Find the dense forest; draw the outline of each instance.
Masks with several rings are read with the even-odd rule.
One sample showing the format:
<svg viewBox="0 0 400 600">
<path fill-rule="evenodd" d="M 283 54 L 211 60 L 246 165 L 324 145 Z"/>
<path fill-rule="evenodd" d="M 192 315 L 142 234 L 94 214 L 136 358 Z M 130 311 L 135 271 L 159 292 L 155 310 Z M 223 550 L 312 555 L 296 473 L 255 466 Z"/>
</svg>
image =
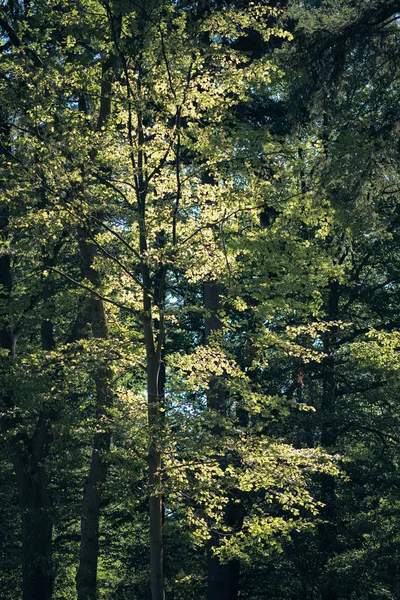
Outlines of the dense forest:
<svg viewBox="0 0 400 600">
<path fill-rule="evenodd" d="M 400 1 L 390 0 L 0 0 L 0 598 L 10 600 L 400 600 Z"/>
</svg>

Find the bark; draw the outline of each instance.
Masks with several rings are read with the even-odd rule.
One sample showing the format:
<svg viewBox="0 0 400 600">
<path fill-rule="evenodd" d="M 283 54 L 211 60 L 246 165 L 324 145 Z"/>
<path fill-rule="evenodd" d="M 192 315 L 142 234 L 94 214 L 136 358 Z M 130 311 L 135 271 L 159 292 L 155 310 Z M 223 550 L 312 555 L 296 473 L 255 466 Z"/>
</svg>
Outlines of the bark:
<svg viewBox="0 0 400 600">
<path fill-rule="evenodd" d="M 159 308 L 162 314 L 163 282 L 164 276 L 154 278 L 154 284 L 157 289 L 153 299 L 150 292 L 153 283 L 148 266 L 142 262 L 143 294 L 143 330 L 146 349 L 148 406 L 149 446 L 148 456 L 150 537 L 150 572 L 152 600 L 165 600 L 163 564 L 163 505 L 161 489 L 161 469 L 162 465 L 160 443 L 161 413 L 160 409 L 163 401 L 165 372 L 162 357 L 164 342 L 164 327 L 161 321 L 155 319 L 153 324 L 153 303 L 156 297 L 159 304 Z M 141 253 L 146 252 L 147 244 L 143 228 L 141 236 Z"/>
<path fill-rule="evenodd" d="M 82 498 L 79 564 L 76 579 L 78 600 L 95 600 L 97 596 L 97 573 L 99 549 L 99 530 L 100 512 L 103 488 L 106 480 L 109 463 L 108 457 L 111 443 L 111 435 L 109 413 L 113 400 L 110 384 L 112 374 L 109 366 L 104 360 L 98 367 L 94 375 L 96 394 L 96 418 L 98 431 L 93 437 L 91 460 Z M 112 87 L 115 77 L 117 61 L 117 47 L 121 31 L 122 17 L 121 13 L 112 14 L 109 10 L 108 15 L 111 35 L 116 47 L 102 62 L 102 71 L 99 114 L 96 127 L 99 131 L 106 123 L 110 117 L 112 98 Z M 91 239 L 92 234 L 79 227 L 78 238 L 81 260 L 82 277 L 89 281 L 93 289 L 97 289 L 101 283 L 100 273 L 93 267 L 97 249 Z M 104 302 L 92 293 L 89 302 L 89 309 L 92 333 L 95 338 L 108 340 L 108 325 Z M 79 101 L 79 110 L 86 112 L 86 99 L 82 96 Z M 78 331 L 84 323 L 84 312 L 82 318 L 77 320 L 76 325 Z M 90 155 L 93 162 L 96 157 L 96 149 Z"/>
<path fill-rule="evenodd" d="M 150 433 L 150 443 L 148 459 L 149 469 L 149 505 L 150 527 L 150 554 L 151 588 L 152 600 L 164 600 L 165 596 L 164 587 L 163 562 L 163 507 L 161 489 L 161 457 L 159 436 L 160 420 L 158 387 L 157 382 L 159 370 L 159 362 L 156 355 L 152 352 L 147 352 L 148 413 L 148 418 Z"/>
<path fill-rule="evenodd" d="M 43 463 L 51 439 L 49 415 L 43 411 L 39 416 L 34 432 L 30 438 L 23 430 L 9 439 L 9 451 L 16 475 L 19 504 L 21 515 L 22 553 L 22 576 L 23 600 L 51 600 L 53 585 L 52 556 L 52 521 L 50 509 L 50 500 Z M 3 369 L 12 370 L 12 364 L 16 351 L 16 336 L 9 323 L 7 311 L 11 303 L 12 281 L 11 254 L 5 253 L 0 255 L 0 298 L 5 308 L 0 328 L 0 347 L 8 351 L 8 355 L 4 360 Z M 41 326 L 42 350 L 54 350 L 53 326 L 50 319 L 44 319 Z M 9 138 L 9 129 L 6 123 L 2 123 L 0 127 L 1 140 L 0 147 L 0 156 L 8 153 L 6 145 Z M 15 403 L 14 393 L 10 387 L 1 393 L 1 400 L 5 409 L 12 409 Z M 8 232 L 9 218 L 7 208 L 3 206 L 0 210 L 0 229 L 2 236 L 6 237 Z M 45 307 L 53 294 L 51 281 L 46 280 L 42 288 L 42 296 Z M 17 417 L 3 419 L 2 428 L 10 432 L 19 425 Z M 55 249 L 54 257 L 46 259 L 47 263 L 55 260 L 57 249 Z"/>
<path fill-rule="evenodd" d="M 50 600 L 53 594 L 52 537 L 53 526 L 51 510 L 51 498 L 48 490 L 46 472 L 44 464 L 52 438 L 51 425 L 53 415 L 49 411 L 41 410 L 35 430 L 31 438 L 22 435 L 15 438 L 13 445 L 13 462 L 17 477 L 18 493 L 22 519 L 23 577 L 23 600 Z M 41 327 L 41 345 L 43 351 L 52 351 L 56 347 L 53 329 L 53 322 L 49 317 L 54 310 L 50 303 L 55 292 L 53 279 L 48 277 L 43 280 L 42 287 L 42 296 L 45 315 L 42 320 Z M 61 243 L 54 247 L 52 256 L 47 255 L 44 259 L 44 269 L 55 266 L 58 253 L 61 248 Z"/>
<path fill-rule="evenodd" d="M 232 560 L 223 565 L 213 551 L 219 545 L 219 534 L 214 531 L 208 544 L 207 571 L 207 600 L 237 600 L 239 593 L 240 571 L 240 561 Z M 221 307 L 220 302 L 222 287 L 220 283 L 210 279 L 204 286 L 204 302 L 207 314 L 205 321 L 205 340 L 207 344 L 215 331 L 221 330 L 222 324 L 218 317 L 218 313 Z M 215 378 L 210 381 L 207 397 L 208 408 L 223 418 L 226 413 L 226 393 L 221 378 Z M 225 511 L 224 517 L 226 524 L 236 527 L 240 527 L 242 517 L 240 507 L 233 503 L 229 503 Z M 219 424 L 213 427 L 214 435 L 221 435 L 223 430 Z M 225 462 L 225 458 L 221 458 L 221 464 Z"/>
<path fill-rule="evenodd" d="M 11 272 L 11 254 L 4 249 L 0 254 L 0 302 L 3 307 L 2 310 L 0 325 L 0 343 L 2 349 L 8 350 L 10 357 L 15 353 L 15 336 L 9 324 L 8 314 L 8 310 L 11 300 L 12 281 Z M 6 159 L 10 149 L 10 127 L 5 117 L 0 112 L 0 161 L 4 156 Z M 8 235 L 9 219 L 9 209 L 7 203 L 0 204 L 0 234 L 2 239 L 6 240 Z M 0 169 L 2 167 L 0 162 Z"/>
<path fill-rule="evenodd" d="M 222 324 L 218 317 L 218 312 L 220 308 L 220 299 L 222 291 L 222 286 L 214 280 L 209 280 L 204 285 L 204 304 L 208 314 L 205 319 L 205 341 L 208 343 L 214 332 L 221 330 Z M 207 397 L 207 407 L 219 415 L 224 416 L 226 412 L 226 392 L 221 382 L 221 378 L 213 378 L 210 382 Z M 222 431 L 218 425 L 213 431 L 219 435 Z"/>
<path fill-rule="evenodd" d="M 22 518 L 22 564 L 23 586 L 23 600 L 51 600 L 53 587 L 52 548 L 52 529 L 51 506 L 47 485 L 45 469 L 42 463 L 47 452 L 47 446 L 51 439 L 49 423 L 45 415 L 40 415 L 33 437 L 29 439 L 23 436 L 19 436 L 13 440 L 13 463 L 16 473 L 19 502 Z"/>
<path fill-rule="evenodd" d="M 218 540 L 215 533 L 209 543 L 208 564 L 208 577 L 207 600 L 237 600 L 238 596 L 240 577 L 240 562 L 237 560 L 232 560 L 225 564 L 221 564 L 216 556 L 212 556 L 212 548 L 218 546 Z"/>
<path fill-rule="evenodd" d="M 93 436 L 92 453 L 88 476 L 85 482 L 82 502 L 79 565 L 76 577 L 78 600 L 94 600 L 97 596 L 97 571 L 99 548 L 99 530 L 100 510 L 103 487 L 106 479 L 108 467 L 108 456 L 111 440 L 111 434 L 108 417 L 109 410 L 112 405 L 112 395 L 110 387 L 111 370 L 103 360 L 96 371 L 94 377 L 96 392 L 96 415 L 97 427 L 101 430 Z M 96 251 L 96 247 L 91 243 L 84 230 L 80 229 L 78 233 L 83 277 L 89 281 L 95 289 L 100 285 L 100 274 L 93 266 Z M 108 327 L 106 313 L 103 301 L 92 294 L 90 301 L 91 325 L 93 336 L 100 339 L 108 340 Z"/>
<path fill-rule="evenodd" d="M 335 363 L 334 350 L 336 334 L 334 329 L 325 335 L 324 348 L 326 355 L 323 365 L 323 389 L 321 407 L 321 446 L 326 449 L 331 450 L 337 445 L 336 390 Z M 321 516 L 324 521 L 318 528 L 319 547 L 324 567 L 328 561 L 338 550 L 337 526 L 336 521 L 336 484 L 334 475 L 321 474 L 320 482 L 321 490 L 321 499 L 324 504 Z M 329 289 L 327 317 L 330 322 L 338 319 L 339 287 L 337 281 L 331 281 Z M 321 600 L 337 600 L 338 594 L 336 587 L 328 578 L 323 578 L 321 592 Z"/>
<path fill-rule="evenodd" d="M 53 587 L 52 550 L 52 520 L 50 496 L 48 492 L 45 469 L 43 465 L 51 438 L 51 423 L 49 414 L 42 412 L 39 417 L 32 437 L 28 437 L 25 433 L 20 433 L 12 437 L 9 443 L 11 457 L 16 475 L 19 506 L 21 514 L 22 554 L 22 574 L 23 600 L 51 600 Z M 54 347 L 52 324 L 47 319 L 42 325 L 42 349 L 51 351 Z M 13 339 L 12 332 L 8 330 L 8 349 L 13 357 L 15 350 L 15 343 Z M 19 424 L 13 418 L 8 424 L 9 430 Z M 12 395 L 10 395 L 8 404 L 12 404 Z M 5 336 L 1 335 L 4 343 Z"/>
</svg>

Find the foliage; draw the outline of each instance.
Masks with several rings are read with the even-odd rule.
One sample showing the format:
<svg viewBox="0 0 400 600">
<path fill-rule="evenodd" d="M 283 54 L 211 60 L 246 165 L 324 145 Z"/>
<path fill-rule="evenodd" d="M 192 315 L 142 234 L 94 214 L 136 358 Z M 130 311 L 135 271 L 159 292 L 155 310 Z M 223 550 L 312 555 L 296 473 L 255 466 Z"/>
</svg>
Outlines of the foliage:
<svg viewBox="0 0 400 600">
<path fill-rule="evenodd" d="M 23 518 L 29 504 L 20 477 L 40 482 L 51 500 L 39 508 L 52 522 L 54 599 L 75 598 L 84 486 L 96 441 L 112 436 L 102 455 L 108 475 L 101 484 L 100 544 L 97 577 L 99 598 L 150 598 L 149 546 L 154 548 L 154 498 L 161 499 L 166 597 L 185 599 L 205 597 L 211 554 L 221 563 L 242 565 L 241 597 L 264 598 L 266 581 L 270 581 L 270 598 L 396 598 L 400 582 L 389 577 L 398 545 L 397 509 L 399 324 L 398 31 L 394 3 L 292 2 L 285 8 L 278 2 L 141 2 L 84 0 L 60 3 L 39 1 L 1 5 L 0 177 L 2 182 L 1 231 L 0 330 L 3 509 L 6 558 L 0 582 L 5 599 L 20 594 L 21 545 L 27 537 Z M 203 290 L 218 283 L 220 291 L 215 308 L 206 307 Z M 95 307 L 101 304 L 107 318 L 100 336 Z M 105 381 L 111 401 L 99 405 L 99 391 Z M 44 422 L 47 432 L 38 452 L 35 445 Z M 18 516 L 8 507 L 20 503 Z"/>
</svg>

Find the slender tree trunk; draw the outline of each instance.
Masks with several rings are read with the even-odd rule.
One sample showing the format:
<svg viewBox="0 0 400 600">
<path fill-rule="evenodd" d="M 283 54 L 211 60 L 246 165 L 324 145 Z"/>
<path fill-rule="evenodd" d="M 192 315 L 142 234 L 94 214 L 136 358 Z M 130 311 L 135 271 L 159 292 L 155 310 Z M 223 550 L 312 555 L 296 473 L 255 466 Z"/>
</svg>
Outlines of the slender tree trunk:
<svg viewBox="0 0 400 600">
<path fill-rule="evenodd" d="M 218 557 L 214 555 L 213 551 L 219 544 L 219 536 L 217 532 L 213 532 L 208 547 L 208 575 L 207 600 L 237 600 L 239 592 L 240 572 L 240 562 L 236 560 L 231 560 L 225 564 L 221 563 Z M 222 329 L 222 324 L 218 317 L 218 313 L 221 307 L 220 302 L 222 287 L 220 283 L 214 280 L 208 280 L 204 286 L 204 303 L 208 314 L 205 320 L 205 338 L 208 343 L 214 332 Z M 208 407 L 218 415 L 225 416 L 226 412 L 226 392 L 220 378 L 215 378 L 210 382 L 207 397 Z M 236 504 L 229 503 L 225 511 L 225 522 L 232 526 L 238 525 L 241 519 L 240 510 Z M 222 428 L 218 425 L 213 428 L 214 435 L 222 435 Z M 222 467 L 225 459 L 221 458 Z"/>
<path fill-rule="evenodd" d="M 94 375 L 96 391 L 96 413 L 97 427 L 101 430 L 93 436 L 92 453 L 88 476 L 85 482 L 82 502 L 81 521 L 80 561 L 76 579 L 78 600 L 94 600 L 97 596 L 97 571 L 99 548 L 99 530 L 100 510 L 103 487 L 106 479 L 108 467 L 108 456 L 111 440 L 111 433 L 109 423 L 109 411 L 112 404 L 112 395 L 110 387 L 111 371 L 105 362 L 101 361 Z M 93 265 L 96 252 L 96 247 L 89 240 L 84 230 L 80 229 L 78 233 L 83 277 L 91 283 L 94 289 L 98 288 L 100 284 L 100 275 Z M 93 336 L 99 339 L 108 339 L 108 327 L 105 309 L 103 301 L 93 294 L 90 299 L 91 325 Z"/>
<path fill-rule="evenodd" d="M 109 413 L 113 400 L 110 384 L 112 373 L 107 363 L 103 360 L 96 370 L 94 377 L 96 392 L 96 418 L 99 431 L 93 437 L 91 460 L 88 475 L 84 485 L 81 514 L 81 531 L 79 563 L 76 579 L 78 600 L 95 600 L 97 596 L 97 574 L 99 550 L 99 533 L 100 511 L 103 488 L 106 480 L 109 463 L 108 457 L 111 443 L 111 435 Z M 118 45 L 122 23 L 122 15 L 118 12 L 114 15 L 109 11 L 110 34 L 116 46 L 114 50 L 103 59 L 100 95 L 100 105 L 96 129 L 100 131 L 110 117 L 112 98 L 112 87 L 116 72 Z M 78 231 L 82 275 L 96 290 L 101 283 L 100 273 L 93 266 L 97 250 L 87 231 L 81 228 Z M 93 293 L 89 302 L 92 335 L 97 339 L 108 340 L 108 325 L 104 302 Z M 79 99 L 79 108 L 83 113 L 87 110 L 85 97 Z M 94 162 L 96 155 L 96 149 L 91 157 Z"/>
<path fill-rule="evenodd" d="M 156 356 L 151 352 L 147 352 L 147 361 L 148 407 L 148 418 L 150 433 L 150 441 L 148 461 L 149 465 L 149 485 L 150 489 L 149 502 L 150 530 L 150 554 L 151 588 L 152 600 L 164 600 L 165 596 L 164 587 L 163 560 L 163 508 L 161 488 L 161 458 L 159 434 L 160 422 L 158 387 L 157 381 L 159 370 L 159 362 Z"/>
<path fill-rule="evenodd" d="M 164 343 L 164 328 L 162 322 L 155 320 L 153 325 L 153 302 L 158 299 L 160 312 L 162 312 L 163 284 L 163 276 L 158 282 L 159 276 L 154 277 L 154 285 L 158 288 L 152 299 L 150 290 L 153 288 L 149 268 L 146 264 L 142 262 L 143 294 L 143 330 L 146 349 L 148 408 L 149 444 L 148 460 L 149 470 L 149 506 L 150 528 L 150 572 L 152 600 L 165 600 L 163 564 L 163 504 L 161 486 L 161 468 L 162 464 L 160 443 L 161 413 L 160 409 L 163 401 L 164 387 L 164 365 L 161 359 Z M 142 221 L 143 225 L 140 244 L 142 254 L 146 252 L 147 246 L 144 225 L 144 215 L 142 212 Z"/>
<path fill-rule="evenodd" d="M 331 331 L 325 335 L 324 348 L 326 355 L 323 365 L 323 384 L 321 410 L 321 447 L 332 450 L 337 444 L 336 394 L 336 385 L 334 348 L 336 336 L 335 331 Z M 321 499 L 324 504 L 321 516 L 325 522 L 320 525 L 318 529 L 319 546 L 324 568 L 328 560 L 337 552 L 338 546 L 336 516 L 336 487 L 335 476 L 328 474 L 321 474 L 320 482 L 321 488 Z M 334 280 L 330 282 L 328 301 L 327 319 L 334 322 L 338 317 L 339 291 L 338 281 Z M 331 578 L 322 576 L 321 600 L 338 600 L 337 587 L 332 583 Z"/>
<path fill-rule="evenodd" d="M 11 272 L 11 254 L 3 250 L 0 254 L 0 306 L 1 310 L 0 317 L 0 340 L 1 348 L 9 353 L 5 362 L 7 362 L 15 353 L 15 338 L 14 333 L 9 324 L 9 316 L 8 312 L 11 302 L 12 281 Z M 7 156 L 10 151 L 10 128 L 5 117 L 0 114 L 0 162 L 3 158 L 7 159 Z M 0 233 L 2 241 L 6 241 L 8 237 L 9 219 L 9 209 L 7 203 L 0 203 Z M 6 168 L 0 163 L 0 169 Z"/>
<path fill-rule="evenodd" d="M 46 474 L 43 462 L 47 454 L 48 446 L 51 440 L 51 423 L 49 414 L 42 412 L 39 416 L 33 435 L 29 437 L 25 432 L 20 432 L 10 440 L 10 452 L 16 475 L 19 504 L 21 513 L 23 600 L 51 600 L 53 587 L 52 550 L 52 527 L 51 504 L 47 486 Z M 42 350 L 54 350 L 54 344 L 51 321 L 47 320 L 42 323 Z M 11 427 L 17 425 L 14 418 Z"/>
<path fill-rule="evenodd" d="M 30 439 L 24 436 L 17 436 L 14 442 L 13 460 L 17 478 L 19 500 L 22 516 L 23 576 L 23 600 L 50 600 L 53 594 L 52 537 L 53 525 L 51 511 L 51 500 L 48 490 L 46 472 L 43 463 L 48 453 L 48 447 L 51 442 L 51 414 L 43 410 L 40 415 L 33 435 Z M 48 314 L 44 315 L 41 325 L 41 343 L 43 351 L 52 351 L 55 347 L 53 324 Z M 42 295 L 45 313 L 52 312 L 51 300 L 54 295 L 54 285 L 51 277 L 43 279 L 42 290 Z M 61 245 L 55 247 L 52 257 L 46 256 L 44 260 L 44 268 L 55 265 L 56 259 Z"/>
<path fill-rule="evenodd" d="M 8 311 L 10 307 L 12 286 L 11 267 L 11 254 L 3 250 L 0 254 L 0 307 L 1 311 L 0 316 L 0 343 L 2 349 L 8 351 L 7 361 L 15 354 L 15 338 L 14 333 L 9 324 L 9 316 Z M 10 128 L 5 117 L 0 114 L 0 162 L 3 158 L 7 159 L 8 152 L 10 152 Z M 9 221 L 9 208 L 6 202 L 0 203 L 0 233 L 2 241 L 6 241 L 8 237 Z M 7 168 L 0 163 L 0 171 Z"/>
<path fill-rule="evenodd" d="M 52 556 L 52 521 L 50 509 L 50 499 L 47 488 L 46 475 L 43 463 L 51 437 L 49 415 L 43 411 L 39 416 L 34 432 L 30 438 L 24 431 L 20 431 L 10 439 L 9 444 L 11 458 L 16 474 L 18 496 L 21 515 L 22 539 L 22 578 L 23 600 L 51 600 L 53 585 Z M 4 303 L 5 311 L 2 316 L 0 328 L 0 347 L 9 353 L 4 360 L 3 368 L 12 368 L 12 363 L 16 350 L 16 337 L 8 322 L 7 310 L 11 303 L 12 280 L 10 255 L 3 252 L 0 256 L 0 300 Z M 54 350 L 53 326 L 51 321 L 47 318 L 42 321 L 41 332 L 42 350 Z M 8 152 L 6 145 L 9 138 L 9 128 L 5 122 L 0 125 L 0 157 Z M 8 207 L 1 207 L 0 212 L 0 234 L 6 238 L 9 222 Z M 3 409 L 12 409 L 14 404 L 14 395 L 11 388 L 0 394 Z M 45 308 L 53 293 L 52 282 L 47 280 L 43 282 L 42 293 Z M 2 428 L 10 431 L 18 425 L 17 418 L 6 418 L 2 424 Z M 54 257 L 45 259 L 45 266 L 54 261 L 57 251 L 56 247 Z"/>
</svg>

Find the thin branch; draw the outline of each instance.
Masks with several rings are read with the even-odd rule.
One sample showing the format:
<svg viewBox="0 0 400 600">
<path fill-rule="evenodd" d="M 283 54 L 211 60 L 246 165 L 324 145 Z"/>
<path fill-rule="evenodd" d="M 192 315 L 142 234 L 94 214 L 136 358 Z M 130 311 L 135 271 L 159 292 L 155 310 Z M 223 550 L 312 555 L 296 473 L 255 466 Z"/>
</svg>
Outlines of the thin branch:
<svg viewBox="0 0 400 600">
<path fill-rule="evenodd" d="M 386 440 L 389 440 L 397 444 L 399 444 L 400 440 L 399 438 L 394 436 L 394 435 L 384 432 L 372 427 L 368 426 L 361 426 L 361 430 L 367 431 L 376 434 L 380 438 L 382 442 L 386 445 Z"/>
<path fill-rule="evenodd" d="M 226 220 L 226 218 L 225 218 L 221 224 L 221 237 L 223 253 L 224 255 L 227 268 L 230 278 L 231 280 L 232 278 L 232 271 L 229 263 L 226 245 L 225 241 L 225 237 L 223 231 L 223 225 Z M 224 216 L 226 217 L 226 211 Z"/>
<path fill-rule="evenodd" d="M 180 108 L 178 108 L 176 114 L 177 136 L 176 161 L 176 177 L 177 187 L 176 196 L 176 200 L 173 212 L 172 233 L 173 242 L 173 246 L 177 245 L 176 244 L 176 234 L 177 218 L 181 196 L 181 189 L 180 166 L 180 154 L 181 148 L 180 125 Z"/>
<path fill-rule="evenodd" d="M 337 390 L 337 396 L 340 397 L 349 394 L 365 393 L 373 390 L 378 389 L 385 385 L 386 385 L 387 381 L 379 381 L 370 384 L 370 385 L 363 387 L 353 387 L 350 385 L 345 385 L 344 388 Z"/>
<path fill-rule="evenodd" d="M 130 270 L 126 268 L 122 262 L 115 256 L 109 252 L 103 247 L 101 245 L 89 231 L 86 228 L 85 231 L 88 236 L 102 253 L 120 266 L 123 271 L 143 290 L 145 289 L 143 285 Z"/>
<path fill-rule="evenodd" d="M 159 25 L 159 29 L 161 41 L 162 52 L 167 71 L 168 79 L 171 91 L 175 100 L 176 102 L 177 100 L 176 92 L 173 85 L 171 72 L 165 46 L 165 41 L 164 36 L 161 25 Z"/>
<path fill-rule="evenodd" d="M 107 2 L 106 9 L 107 14 L 110 23 L 114 44 L 122 63 L 126 82 L 126 89 L 128 105 L 128 137 L 130 149 L 130 155 L 132 167 L 134 172 L 135 190 L 138 197 L 139 193 L 139 185 L 136 174 L 136 164 L 135 159 L 133 137 L 132 132 L 133 128 L 132 121 L 132 104 L 131 99 L 133 95 L 130 84 L 128 66 L 127 59 L 121 50 L 113 26 L 113 16 L 109 5 Z"/>
<path fill-rule="evenodd" d="M 29 56 L 34 63 L 36 67 L 43 68 L 44 64 L 38 55 L 30 47 L 24 46 L 22 42 L 14 30 L 8 22 L 0 16 L 0 26 L 7 34 L 12 45 L 18 48 L 22 47 L 26 55 Z"/>
<path fill-rule="evenodd" d="M 178 246 L 182 246 L 202 231 L 209 228 L 214 228 L 234 216 L 241 213 L 246 212 L 261 210 L 265 207 L 265 203 L 259 205 L 253 206 L 248 206 L 241 208 L 239 208 L 213 222 L 205 224 L 205 225 L 200 227 L 186 238 L 179 242 Z M 287 201 L 300 196 L 304 195 L 300 192 L 284 198 L 281 202 L 283 203 Z"/>
<path fill-rule="evenodd" d="M 141 260 L 140 254 L 127 242 L 126 241 L 121 235 L 98 218 L 94 216 L 91 216 L 92 219 L 97 222 L 108 231 L 121 241 L 128 250 L 130 250 L 138 260 Z"/>
<path fill-rule="evenodd" d="M 134 314 L 139 318 L 138 311 L 132 307 L 122 304 L 104 296 L 98 293 L 97 291 L 90 287 L 77 281 L 62 271 L 54 267 L 49 266 L 45 270 L 50 270 L 55 272 L 69 281 L 78 287 L 83 289 L 89 292 L 103 301 L 113 305 L 124 310 L 128 310 L 130 312 Z"/>
<path fill-rule="evenodd" d="M 171 138 L 171 140 L 167 149 L 164 155 L 161 159 L 159 163 L 149 175 L 148 175 L 147 179 L 147 183 L 149 183 L 153 177 L 159 173 L 164 166 L 167 160 L 169 154 L 171 150 L 173 143 L 173 138 Z"/>
<path fill-rule="evenodd" d="M 100 182 L 109 187 L 118 193 L 122 198 L 131 211 L 136 209 L 136 207 L 131 204 L 128 199 L 126 195 L 115 185 L 103 176 L 98 173 L 94 173 L 94 175 Z"/>
<path fill-rule="evenodd" d="M 400 322 L 393 321 L 395 322 L 383 323 L 372 325 L 369 327 L 361 328 L 356 330 L 350 335 L 344 338 L 342 338 L 335 343 L 336 346 L 339 347 L 347 343 L 354 341 L 355 338 L 361 335 L 368 333 L 372 330 L 378 330 L 376 331 L 386 330 L 389 332 L 393 331 L 393 329 L 400 327 Z"/>
</svg>

